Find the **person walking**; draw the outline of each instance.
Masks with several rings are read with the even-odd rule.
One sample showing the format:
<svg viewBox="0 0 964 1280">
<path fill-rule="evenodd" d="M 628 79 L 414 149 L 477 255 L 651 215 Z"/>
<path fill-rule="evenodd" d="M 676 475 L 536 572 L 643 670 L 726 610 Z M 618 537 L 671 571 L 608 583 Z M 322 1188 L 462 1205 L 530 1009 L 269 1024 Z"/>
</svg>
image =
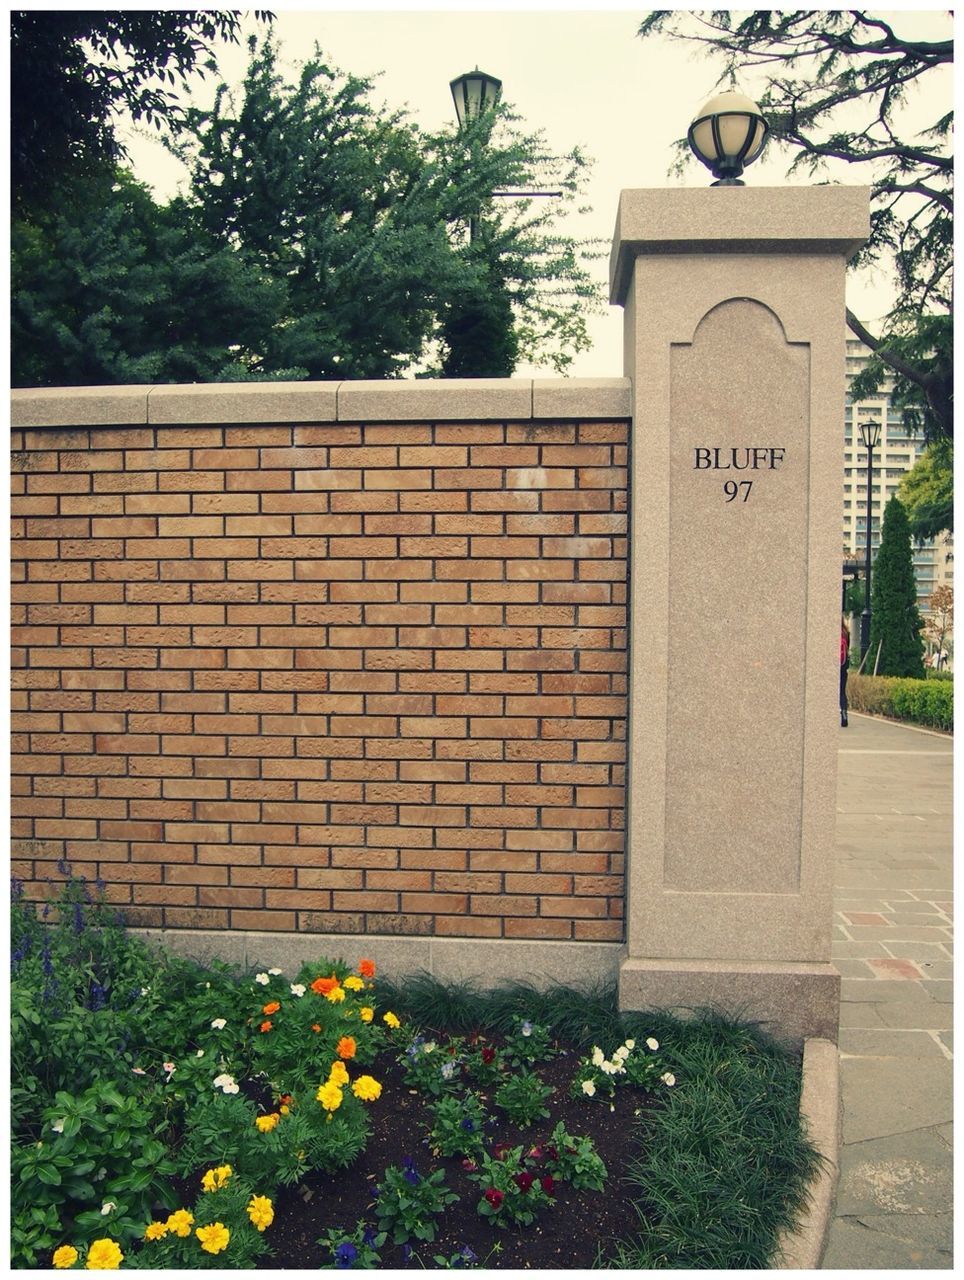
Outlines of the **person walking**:
<svg viewBox="0 0 964 1280">
<path fill-rule="evenodd" d="M 848 727 L 847 678 L 848 680 L 850 635 L 844 616 L 841 620 L 840 647 L 840 689 L 839 696 L 841 727 Z"/>
</svg>

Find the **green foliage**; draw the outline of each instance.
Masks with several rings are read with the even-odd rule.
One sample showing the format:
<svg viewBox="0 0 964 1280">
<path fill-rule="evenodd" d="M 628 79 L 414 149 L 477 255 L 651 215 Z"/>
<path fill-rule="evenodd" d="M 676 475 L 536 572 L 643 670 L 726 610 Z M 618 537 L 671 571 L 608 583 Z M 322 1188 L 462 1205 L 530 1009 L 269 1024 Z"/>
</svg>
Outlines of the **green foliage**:
<svg viewBox="0 0 964 1280">
<path fill-rule="evenodd" d="M 183 112 L 175 94 L 164 83 L 186 87 L 188 76 L 213 70 L 213 44 L 217 41 L 237 42 L 241 15 L 231 11 L 93 11 L 73 10 L 14 11 L 11 15 L 11 136 L 12 190 L 15 206 L 52 209 L 75 191 L 77 182 L 111 169 L 124 152 L 114 133 L 113 114 L 124 107 L 133 119 L 159 128 L 177 128 Z M 258 18 L 270 20 L 271 14 L 260 13 Z"/>
<path fill-rule="evenodd" d="M 896 397 L 903 408 L 921 421 L 929 439 L 953 435 L 952 298 L 953 234 L 952 39 L 917 39 L 913 14 L 894 15 L 890 22 L 875 13 L 830 9 L 817 11 L 652 11 L 638 30 L 641 37 L 663 36 L 703 45 L 722 62 L 720 80 L 735 83 L 740 79 L 766 77 L 759 104 L 771 127 L 770 143 L 791 154 L 790 172 L 817 176 L 836 161 L 867 168 L 871 186 L 871 235 L 852 265 L 882 264 L 896 273 L 897 299 L 879 340 L 848 311 L 848 325 L 877 356 L 861 383 L 867 389 L 885 364 L 897 377 Z M 929 91 L 929 102 L 938 104 L 929 127 L 911 132 L 901 110 L 915 92 Z M 678 145 L 684 158 L 688 149 L 684 140 Z"/>
<path fill-rule="evenodd" d="M 953 532 L 954 512 L 953 444 L 945 439 L 929 445 L 911 469 L 902 477 L 897 494 L 906 509 L 912 537 L 919 542 L 934 538 L 944 531 Z"/>
<path fill-rule="evenodd" d="M 483 1194 L 477 1205 L 477 1212 L 498 1227 L 529 1226 L 535 1221 L 540 1210 L 552 1203 L 554 1196 L 552 1178 L 540 1177 L 533 1171 L 530 1161 L 523 1156 L 523 1147 L 500 1149 L 496 1155 L 485 1155 L 470 1176 L 481 1187 Z"/>
<path fill-rule="evenodd" d="M 555 156 L 538 135 L 523 133 L 506 107 L 457 131 L 424 134 L 406 116 L 372 106 L 372 82 L 330 68 L 317 49 L 291 82 L 281 72 L 274 44 L 252 42 L 250 64 L 237 99 L 221 83 L 210 111 L 189 108 L 173 149 L 188 169 L 189 193 L 161 207 L 128 175 L 107 171 L 44 219 L 24 213 L 12 232 L 12 364 L 14 385 L 373 378 L 427 371 L 436 360 L 448 375 L 510 374 L 517 357 L 549 364 L 561 372 L 589 343 L 585 318 L 599 306 L 600 288 L 590 269 L 598 248 L 559 234 L 555 223 L 579 195 L 589 164 L 578 151 Z M 562 192 L 556 200 L 491 199 L 498 188 L 546 185 Z"/>
<path fill-rule="evenodd" d="M 587 1137 L 570 1135 L 560 1121 L 553 1129 L 549 1144 L 546 1149 L 549 1154 L 546 1164 L 547 1171 L 554 1177 L 569 1183 L 577 1190 L 603 1190 L 608 1174 L 605 1164 L 596 1152 L 592 1140 Z"/>
<path fill-rule="evenodd" d="M 377 1189 L 376 1213 L 380 1227 L 399 1245 L 413 1239 L 432 1242 L 435 1238 L 435 1218 L 450 1204 L 458 1201 L 459 1197 L 446 1186 L 444 1169 L 436 1170 L 426 1176 L 420 1174 L 411 1158 L 406 1158 L 402 1167 L 392 1166 L 386 1169 L 382 1180 Z"/>
<path fill-rule="evenodd" d="M 549 1029 L 526 1018 L 517 1015 L 512 1018 L 512 1026 L 505 1038 L 504 1055 L 508 1062 L 516 1067 L 531 1067 L 537 1063 L 547 1061 L 555 1056 L 555 1050 L 550 1042 Z"/>
<path fill-rule="evenodd" d="M 376 1232 L 364 1222 L 359 1222 L 352 1233 L 330 1229 L 317 1240 L 330 1254 L 330 1261 L 321 1264 L 321 1269 L 375 1269 L 382 1265 L 378 1250 L 382 1248 L 388 1235 L 384 1232 Z"/>
<path fill-rule="evenodd" d="M 911 721 L 950 732 L 953 728 L 953 678 L 951 673 L 928 672 L 925 680 L 850 675 L 848 682 L 848 700 L 852 710 Z M 939 679 L 940 674 L 950 678 Z"/>
<path fill-rule="evenodd" d="M 432 1121 L 429 1133 L 429 1144 L 433 1154 L 449 1157 L 459 1155 L 468 1156 L 481 1150 L 484 1139 L 484 1130 L 487 1114 L 479 1096 L 469 1091 L 462 1095 L 448 1095 L 442 1097 L 428 1109 Z"/>
<path fill-rule="evenodd" d="M 461 1064 L 458 1052 L 462 1043 L 458 1040 L 450 1040 L 443 1044 L 436 1040 L 428 1040 L 420 1034 L 413 1037 L 410 1043 L 398 1060 L 403 1069 L 405 1083 L 411 1087 L 436 1098 L 457 1088 L 461 1077 Z"/>
<path fill-rule="evenodd" d="M 879 674 L 924 679 L 922 630 L 923 624 L 916 602 L 917 596 L 908 519 L 902 504 L 896 496 L 888 501 L 884 514 L 881 542 L 874 565 L 871 592 L 871 625 L 869 666 Z"/>
<path fill-rule="evenodd" d="M 152 1239 L 142 1231 L 144 1246 L 131 1258 L 125 1260 L 127 1266 L 144 1269 L 248 1269 L 254 1267 L 258 1258 L 271 1251 L 264 1234 L 274 1219 L 274 1207 L 270 1197 L 255 1189 L 264 1182 L 247 1179 L 226 1165 L 227 1178 L 213 1190 L 201 1190 L 188 1214 L 191 1220 L 177 1229 L 178 1213 L 153 1224 L 159 1238 Z M 205 1235 L 206 1230 L 216 1224 L 227 1232 L 216 1232 L 213 1240 Z"/>
<path fill-rule="evenodd" d="M 506 1115 L 511 1122 L 521 1128 L 529 1128 L 537 1119 L 550 1117 L 545 1104 L 553 1092 L 550 1086 L 544 1084 L 535 1073 L 520 1071 L 511 1075 L 496 1092 L 494 1099 L 495 1103 Z"/>
</svg>

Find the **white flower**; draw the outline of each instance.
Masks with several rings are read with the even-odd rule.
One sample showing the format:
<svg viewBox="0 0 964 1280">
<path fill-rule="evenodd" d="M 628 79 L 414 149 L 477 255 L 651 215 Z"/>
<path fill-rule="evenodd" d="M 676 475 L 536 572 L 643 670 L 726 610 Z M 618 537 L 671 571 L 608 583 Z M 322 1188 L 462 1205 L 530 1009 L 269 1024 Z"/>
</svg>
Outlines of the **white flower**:
<svg viewBox="0 0 964 1280">
<path fill-rule="evenodd" d="M 604 1055 L 602 1050 L 598 1046 L 594 1046 L 591 1060 L 594 1066 L 601 1066 L 604 1060 Z"/>
<path fill-rule="evenodd" d="M 259 973 L 255 975 L 254 981 L 262 985 L 269 985 L 270 979 L 267 973 Z"/>
<path fill-rule="evenodd" d="M 581 1086 L 582 1090 L 587 1096 L 591 1097 L 595 1096 L 596 1088 L 593 1080 L 589 1079 L 583 1081 Z"/>
<path fill-rule="evenodd" d="M 217 1029 L 219 1030 L 224 1028 L 226 1024 L 226 1019 L 222 1018 L 217 1018 L 212 1020 L 211 1024 L 212 1029 Z"/>
<path fill-rule="evenodd" d="M 52 1123 L 51 1128 L 55 1133 L 63 1133 L 65 1121 L 65 1117 L 58 1120 Z"/>
<path fill-rule="evenodd" d="M 141 987 L 140 992 L 141 996 L 145 996 L 149 994 L 150 988 L 148 987 Z"/>
<path fill-rule="evenodd" d="M 434 1042 L 429 1042 L 423 1045 L 423 1053 L 428 1054 L 434 1052 L 437 1047 L 436 1042 L 432 1041 Z"/>
<path fill-rule="evenodd" d="M 176 1070 L 176 1066 L 174 1062 L 164 1062 L 162 1065 L 164 1070 L 168 1075 L 168 1079 Z"/>
<path fill-rule="evenodd" d="M 213 1084 L 214 1088 L 219 1088 L 226 1094 L 235 1094 L 239 1092 L 239 1088 L 234 1079 L 230 1074 L 224 1073 L 214 1079 Z"/>
<path fill-rule="evenodd" d="M 614 1057 L 614 1061 L 623 1062 L 629 1055 L 630 1050 L 624 1045 L 615 1050 L 613 1057 Z"/>
<path fill-rule="evenodd" d="M 270 968 L 268 971 L 269 975 L 279 976 L 283 973 L 282 969 L 278 968 Z"/>
<path fill-rule="evenodd" d="M 659 1047 L 659 1041 L 652 1037 L 646 1039 L 646 1044 L 649 1049 L 653 1051 L 657 1050 Z"/>
<path fill-rule="evenodd" d="M 635 1039 L 626 1039 L 624 1047 L 630 1051 L 635 1048 Z"/>
<path fill-rule="evenodd" d="M 197 1058 L 202 1058 L 205 1053 L 204 1049 L 198 1049 L 196 1055 Z"/>
<path fill-rule="evenodd" d="M 116 1203 L 112 1201 L 108 1201 L 104 1203 L 100 1212 L 102 1216 L 108 1216 L 116 1207 Z"/>
<path fill-rule="evenodd" d="M 675 1077 L 671 1072 L 666 1072 L 660 1077 L 661 1081 L 669 1087 L 673 1087 L 677 1081 Z"/>
<path fill-rule="evenodd" d="M 305 984 L 290 984 L 290 990 L 292 994 L 299 998 L 304 996 L 306 989 Z"/>
<path fill-rule="evenodd" d="M 598 1064 L 600 1068 L 605 1074 L 610 1075 L 617 1073 L 617 1067 L 611 1062 L 605 1060 Z"/>
<path fill-rule="evenodd" d="M 145 1070 L 138 1067 L 132 1068 L 132 1072 L 140 1076 L 143 1076 L 147 1074 Z"/>
<path fill-rule="evenodd" d="M 210 989 L 210 983 L 209 981 L 205 983 L 205 989 Z"/>
</svg>

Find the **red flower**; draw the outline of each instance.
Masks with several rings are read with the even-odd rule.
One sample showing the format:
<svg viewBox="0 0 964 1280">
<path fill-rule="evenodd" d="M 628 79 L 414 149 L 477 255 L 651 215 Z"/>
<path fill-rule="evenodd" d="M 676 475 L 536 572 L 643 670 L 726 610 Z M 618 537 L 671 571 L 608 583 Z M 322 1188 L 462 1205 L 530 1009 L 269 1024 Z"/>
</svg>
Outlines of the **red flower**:
<svg viewBox="0 0 964 1280">
<path fill-rule="evenodd" d="M 534 1180 L 533 1175 L 528 1172 L 520 1172 L 514 1176 L 514 1181 L 523 1193 L 528 1192 L 531 1187 Z"/>
<path fill-rule="evenodd" d="M 504 1142 L 495 1144 L 493 1148 L 493 1157 L 497 1160 L 503 1160 L 506 1153 L 511 1149 L 510 1144 Z"/>
<path fill-rule="evenodd" d="M 484 1196 L 486 1200 L 495 1211 L 500 1208 L 504 1198 L 504 1193 L 495 1188 L 490 1188 L 485 1191 Z"/>
<path fill-rule="evenodd" d="M 550 1175 L 546 1175 L 541 1180 L 541 1186 L 546 1195 L 550 1197 L 554 1197 L 555 1181 Z"/>
<path fill-rule="evenodd" d="M 481 1050 L 481 1058 L 483 1063 L 487 1065 L 492 1063 L 495 1058 L 495 1048 L 487 1047 Z"/>
<path fill-rule="evenodd" d="M 469 1158 L 467 1158 L 462 1161 L 462 1167 L 465 1171 L 470 1173 L 475 1171 L 477 1168 L 476 1162 Z"/>
<path fill-rule="evenodd" d="M 543 1160 L 544 1152 L 542 1146 L 534 1146 L 528 1153 L 530 1157 L 537 1161 Z"/>
<path fill-rule="evenodd" d="M 551 1160 L 556 1160 L 558 1157 L 558 1153 L 557 1148 L 553 1145 L 546 1145 L 545 1150 L 546 1156 Z"/>
</svg>

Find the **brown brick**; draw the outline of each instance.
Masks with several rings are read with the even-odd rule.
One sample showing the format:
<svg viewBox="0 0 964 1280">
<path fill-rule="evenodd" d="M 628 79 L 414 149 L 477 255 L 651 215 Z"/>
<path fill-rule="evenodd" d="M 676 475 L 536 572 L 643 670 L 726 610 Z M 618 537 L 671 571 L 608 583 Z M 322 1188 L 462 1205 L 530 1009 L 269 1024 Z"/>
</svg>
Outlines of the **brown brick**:
<svg viewBox="0 0 964 1280">
<path fill-rule="evenodd" d="M 572 925 L 568 920 L 560 919 L 556 920 L 548 919 L 518 919 L 508 918 L 504 920 L 505 938 L 569 939 L 572 935 Z"/>
</svg>

